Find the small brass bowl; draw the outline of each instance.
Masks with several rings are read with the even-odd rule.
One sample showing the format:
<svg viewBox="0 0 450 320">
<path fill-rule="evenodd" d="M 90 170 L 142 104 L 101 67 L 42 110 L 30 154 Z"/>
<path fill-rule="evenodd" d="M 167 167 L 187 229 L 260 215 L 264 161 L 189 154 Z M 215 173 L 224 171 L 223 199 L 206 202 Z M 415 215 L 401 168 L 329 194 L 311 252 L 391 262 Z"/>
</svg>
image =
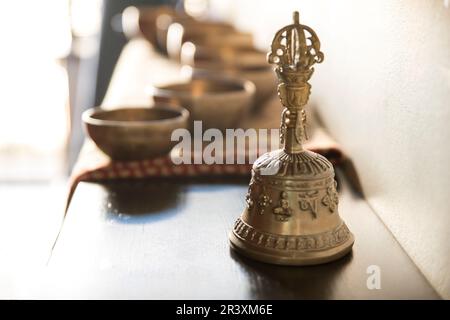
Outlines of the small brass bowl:
<svg viewBox="0 0 450 320">
<path fill-rule="evenodd" d="M 185 21 L 192 21 L 192 18 L 186 15 L 182 15 L 173 13 L 171 14 L 167 12 L 157 16 L 155 20 L 155 34 L 156 46 L 163 54 L 168 54 L 167 49 L 168 35 L 169 29 L 171 25 L 177 23 L 179 24 Z M 172 35 L 168 38 L 176 38 L 181 36 L 175 31 L 175 35 L 173 30 Z M 175 40 L 171 40 L 172 43 Z"/>
<path fill-rule="evenodd" d="M 89 136 L 101 150 L 115 160 L 141 160 L 168 154 L 177 142 L 171 140 L 171 135 L 174 130 L 180 128 L 188 128 L 189 112 L 185 109 L 168 105 L 158 104 L 150 108 L 142 107 L 120 108 L 119 109 L 107 110 L 97 107 L 85 111 L 82 116 L 86 131 Z"/>
<path fill-rule="evenodd" d="M 211 47 L 220 46 L 224 45 L 231 46 L 239 48 L 251 48 L 253 45 L 253 37 L 251 33 L 244 32 L 238 31 L 234 29 L 220 29 L 212 32 L 208 32 L 208 28 L 211 28 L 211 26 L 202 26 L 200 25 L 196 28 L 189 29 L 185 27 L 182 41 L 180 45 L 186 41 L 190 41 L 196 44 Z"/>
<path fill-rule="evenodd" d="M 253 38 L 252 34 L 238 31 L 231 26 L 227 24 L 215 22 L 191 21 L 184 21 L 176 22 L 176 21 L 167 28 L 166 45 L 168 55 L 170 58 L 178 61 L 180 58 L 181 48 L 184 42 L 189 41 L 194 43 L 194 44 L 213 48 L 219 46 L 230 46 L 240 48 L 251 48 L 253 45 Z"/>
<path fill-rule="evenodd" d="M 189 42 L 183 44 L 181 55 L 181 63 L 192 67 L 197 72 L 214 72 L 243 78 L 249 80 L 255 84 L 256 90 L 255 99 L 256 107 L 260 106 L 263 102 L 272 96 L 276 93 L 277 81 L 275 73 L 271 65 L 267 64 L 266 54 L 253 48 L 243 48 L 223 47 L 209 48 L 195 45 Z"/>
<path fill-rule="evenodd" d="M 245 79 L 251 81 L 255 86 L 254 110 L 255 111 L 261 107 L 265 101 L 276 94 L 277 82 L 275 73 L 270 66 L 248 67 L 235 68 L 227 67 L 222 68 L 218 65 L 214 66 L 203 66 L 203 68 L 198 68 L 194 67 L 194 72 L 207 72 L 215 71 L 225 75 L 228 75 Z"/>
<path fill-rule="evenodd" d="M 222 130 L 229 128 L 235 128 L 240 118 L 250 109 L 253 104 L 255 89 L 253 82 L 233 77 L 219 76 L 208 73 L 194 75 L 189 82 L 172 84 L 163 86 L 154 86 L 149 89 L 156 103 L 166 103 L 175 104 L 183 106 L 189 110 L 192 121 L 198 120 L 202 121 L 203 128 L 216 128 Z"/>
<path fill-rule="evenodd" d="M 170 55 L 170 52 L 179 51 L 182 44 L 182 39 L 193 34 L 203 33 L 209 36 L 219 33 L 230 32 L 234 31 L 234 28 L 230 25 L 225 23 L 202 21 L 197 20 L 189 16 L 189 15 L 174 11 L 173 13 L 165 12 L 157 16 L 154 22 L 157 47 L 164 53 Z M 141 31 L 143 29 L 141 23 Z"/>
<path fill-rule="evenodd" d="M 154 45 L 157 45 L 157 20 L 159 16 L 164 15 L 170 16 L 172 17 L 176 16 L 176 12 L 172 7 L 165 5 L 159 6 L 144 6 L 138 8 L 139 15 L 138 16 L 138 22 L 139 28 L 142 34 L 148 41 Z M 127 8 L 123 13 L 126 13 Z"/>
<path fill-rule="evenodd" d="M 267 53 L 259 50 L 253 47 L 237 47 L 230 45 L 204 46 L 193 44 L 192 42 L 187 42 L 183 44 L 181 54 L 181 63 L 194 64 L 193 66 L 199 67 L 213 65 L 221 65 L 224 67 L 248 68 L 263 67 L 270 67 L 267 61 Z"/>
</svg>

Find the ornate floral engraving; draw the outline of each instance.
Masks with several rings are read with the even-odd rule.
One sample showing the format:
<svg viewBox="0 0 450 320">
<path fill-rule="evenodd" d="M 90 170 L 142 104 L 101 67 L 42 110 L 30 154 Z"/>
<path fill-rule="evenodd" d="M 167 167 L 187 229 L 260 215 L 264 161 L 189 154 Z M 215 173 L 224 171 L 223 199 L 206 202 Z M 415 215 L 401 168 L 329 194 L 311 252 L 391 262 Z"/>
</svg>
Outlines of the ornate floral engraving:
<svg viewBox="0 0 450 320">
<path fill-rule="evenodd" d="M 251 210 L 255 205 L 256 204 L 257 205 L 259 210 L 259 214 L 263 215 L 266 208 L 266 207 L 273 203 L 272 202 L 271 198 L 267 195 L 264 185 L 262 188 L 256 188 L 260 181 L 256 175 L 253 175 L 249 185 L 248 191 L 246 195 L 246 202 L 248 210 Z M 259 197 L 256 198 L 258 199 L 254 199 L 255 193 L 257 194 L 260 193 Z"/>
<path fill-rule="evenodd" d="M 252 196 L 253 188 L 255 184 L 255 181 L 253 177 L 252 178 L 249 185 L 248 191 L 246 195 L 245 200 L 247 204 L 247 207 L 249 210 L 253 208 L 254 202 Z"/>
<path fill-rule="evenodd" d="M 283 191 L 280 195 L 279 205 L 280 206 L 273 209 L 273 212 L 275 216 L 278 221 L 288 221 L 292 214 L 292 210 L 289 205 L 288 196 L 287 192 Z"/>
<path fill-rule="evenodd" d="M 326 194 L 322 199 L 322 204 L 328 207 L 329 211 L 332 213 L 336 210 L 338 203 L 338 195 L 336 190 L 337 182 L 335 181 L 327 188 L 327 192 Z"/>
<path fill-rule="evenodd" d="M 272 203 L 272 201 L 269 196 L 268 196 L 264 193 L 262 193 L 259 197 L 258 201 L 259 209 L 260 209 L 259 214 L 264 214 L 264 211 L 266 207 Z"/>
</svg>

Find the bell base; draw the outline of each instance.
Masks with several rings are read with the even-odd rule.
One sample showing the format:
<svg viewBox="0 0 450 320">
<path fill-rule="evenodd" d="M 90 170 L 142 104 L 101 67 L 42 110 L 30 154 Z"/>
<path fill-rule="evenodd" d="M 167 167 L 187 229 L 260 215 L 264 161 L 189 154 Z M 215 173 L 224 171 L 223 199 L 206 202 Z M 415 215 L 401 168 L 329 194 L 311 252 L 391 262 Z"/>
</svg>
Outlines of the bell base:
<svg viewBox="0 0 450 320">
<path fill-rule="evenodd" d="M 231 247 L 239 253 L 252 259 L 263 262 L 272 264 L 281 265 L 299 266 L 316 265 L 330 262 L 339 259 L 347 254 L 351 251 L 354 241 L 354 236 L 350 233 L 347 240 L 339 245 L 334 247 L 315 251 L 281 251 L 273 249 L 263 248 L 254 245 L 241 239 L 231 232 L 229 236 Z"/>
</svg>

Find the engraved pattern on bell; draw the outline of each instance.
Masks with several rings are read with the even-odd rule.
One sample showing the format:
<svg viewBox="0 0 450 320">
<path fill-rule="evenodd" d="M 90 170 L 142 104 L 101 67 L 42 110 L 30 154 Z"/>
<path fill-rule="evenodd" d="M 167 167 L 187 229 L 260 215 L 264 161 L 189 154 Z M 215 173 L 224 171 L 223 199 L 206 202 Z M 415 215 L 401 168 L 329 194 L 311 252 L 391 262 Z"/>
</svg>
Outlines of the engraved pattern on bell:
<svg viewBox="0 0 450 320">
<path fill-rule="evenodd" d="M 338 197 L 332 164 L 324 157 L 316 153 L 303 149 L 302 144 L 307 137 L 305 127 L 306 116 L 303 109 L 309 98 L 311 87 L 308 82 L 314 71 L 313 64 L 322 62 L 324 58 L 317 35 L 310 27 L 299 24 L 299 14 L 294 12 L 294 23 L 283 28 L 276 33 L 268 57 L 268 62 L 276 65 L 275 71 L 279 79 L 278 94 L 281 104 L 286 108 L 282 111 L 280 140 L 284 148 L 263 154 L 253 164 L 251 180 L 246 198 L 247 205 L 241 216 L 236 222 L 230 236 L 231 246 L 239 252 L 257 260 L 270 263 L 292 265 L 307 265 L 325 263 L 341 257 L 350 251 L 354 241 L 353 236 L 338 214 Z"/>
</svg>

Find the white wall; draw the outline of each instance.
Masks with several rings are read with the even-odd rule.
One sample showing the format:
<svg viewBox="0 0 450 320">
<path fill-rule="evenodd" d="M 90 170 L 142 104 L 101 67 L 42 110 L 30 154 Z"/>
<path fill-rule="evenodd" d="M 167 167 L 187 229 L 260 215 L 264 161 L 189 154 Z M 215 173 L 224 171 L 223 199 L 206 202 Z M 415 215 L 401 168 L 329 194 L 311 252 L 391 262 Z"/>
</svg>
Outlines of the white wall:
<svg viewBox="0 0 450 320">
<path fill-rule="evenodd" d="M 213 0 L 212 9 L 215 14 L 234 22 L 242 29 L 254 32 L 258 46 L 267 49 L 276 30 L 291 22 L 292 10 L 300 10 L 300 22 L 314 28 L 321 40 L 326 61 L 316 67 L 311 102 L 319 108 L 327 127 L 353 158 L 369 203 L 387 225 L 427 278 L 443 297 L 450 298 L 450 96 L 450 0 L 405 0 L 349 1 L 317 0 L 313 1 L 261 0 L 229 1 Z"/>
</svg>

